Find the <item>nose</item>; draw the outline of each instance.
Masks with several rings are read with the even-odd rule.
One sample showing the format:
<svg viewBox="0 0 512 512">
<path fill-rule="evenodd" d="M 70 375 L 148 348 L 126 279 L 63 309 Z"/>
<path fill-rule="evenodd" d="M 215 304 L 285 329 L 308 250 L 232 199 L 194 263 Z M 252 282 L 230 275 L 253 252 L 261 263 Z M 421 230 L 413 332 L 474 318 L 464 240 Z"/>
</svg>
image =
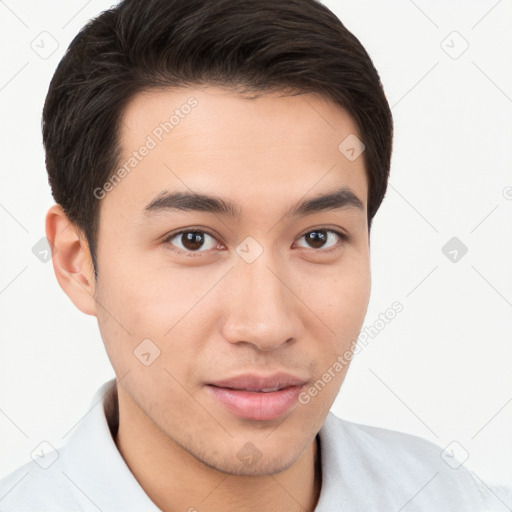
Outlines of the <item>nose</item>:
<svg viewBox="0 0 512 512">
<path fill-rule="evenodd" d="M 293 342 L 301 335 L 302 323 L 299 315 L 301 302 L 293 293 L 293 285 L 288 271 L 278 268 L 275 258 L 267 257 L 265 250 L 254 262 L 248 263 L 241 259 L 237 260 L 228 280 L 223 295 L 229 299 L 222 305 L 225 312 L 222 328 L 224 338 L 232 344 L 249 344 L 261 351 L 271 351 Z"/>
</svg>

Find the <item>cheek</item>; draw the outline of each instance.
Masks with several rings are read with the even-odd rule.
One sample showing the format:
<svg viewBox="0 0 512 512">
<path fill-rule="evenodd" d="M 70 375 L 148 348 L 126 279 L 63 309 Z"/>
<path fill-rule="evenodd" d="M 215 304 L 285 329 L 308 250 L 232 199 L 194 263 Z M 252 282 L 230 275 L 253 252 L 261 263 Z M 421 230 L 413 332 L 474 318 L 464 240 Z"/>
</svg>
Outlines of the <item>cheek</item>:
<svg viewBox="0 0 512 512">
<path fill-rule="evenodd" d="M 136 357 L 150 352 L 146 359 L 155 358 L 155 367 L 161 366 L 184 374 L 192 361 L 197 360 L 197 355 L 204 349 L 208 318 L 201 301 L 218 279 L 218 277 L 168 268 L 153 268 L 125 260 L 122 265 L 105 266 L 98 282 L 96 298 L 101 305 L 98 316 L 98 323 L 105 347 L 112 364 L 119 376 L 132 369 L 140 371 L 141 361 Z M 197 315 L 196 311 L 201 311 L 202 315 Z"/>
<path fill-rule="evenodd" d="M 337 344 L 344 344 L 358 335 L 365 317 L 370 296 L 370 271 L 367 259 L 361 256 L 361 258 L 343 262 L 338 265 L 323 269 L 321 274 L 316 274 L 314 278 L 308 277 L 303 286 L 303 296 L 307 298 L 307 303 L 316 314 L 319 323 L 322 319 L 330 329 Z"/>
<path fill-rule="evenodd" d="M 145 261 L 141 258 L 124 259 L 118 264 L 104 264 L 98 291 L 98 298 L 112 314 L 126 325 L 128 330 L 147 336 L 163 336 L 193 308 L 215 282 L 216 276 L 201 270 L 173 267 L 172 265 L 160 262 L 155 264 Z"/>
<path fill-rule="evenodd" d="M 303 391 L 301 403 L 316 411 L 321 411 L 320 415 L 327 414 L 334 401 L 345 378 L 353 357 L 353 349 L 359 335 L 366 313 L 370 295 L 370 274 L 368 266 L 361 262 L 349 266 L 345 265 L 324 282 L 324 286 L 314 286 L 315 293 L 310 293 L 308 299 L 315 313 L 313 323 L 309 328 L 311 339 L 321 339 L 322 343 L 316 344 L 315 371 L 315 378 L 311 386 Z M 326 331 L 331 335 L 325 336 Z"/>
</svg>

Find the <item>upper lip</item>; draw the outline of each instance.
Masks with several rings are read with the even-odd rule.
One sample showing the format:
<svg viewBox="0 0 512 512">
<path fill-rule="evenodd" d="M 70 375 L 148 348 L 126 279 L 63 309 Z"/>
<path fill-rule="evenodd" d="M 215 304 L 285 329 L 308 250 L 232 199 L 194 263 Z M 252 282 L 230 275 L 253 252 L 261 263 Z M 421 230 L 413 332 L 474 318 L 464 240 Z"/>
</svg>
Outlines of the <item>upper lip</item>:
<svg viewBox="0 0 512 512">
<path fill-rule="evenodd" d="M 291 386 L 301 386 L 308 382 L 304 379 L 287 373 L 279 372 L 267 376 L 254 374 L 245 374 L 209 383 L 211 385 L 218 387 L 245 390 L 259 390 L 275 388 L 281 389 Z"/>
</svg>

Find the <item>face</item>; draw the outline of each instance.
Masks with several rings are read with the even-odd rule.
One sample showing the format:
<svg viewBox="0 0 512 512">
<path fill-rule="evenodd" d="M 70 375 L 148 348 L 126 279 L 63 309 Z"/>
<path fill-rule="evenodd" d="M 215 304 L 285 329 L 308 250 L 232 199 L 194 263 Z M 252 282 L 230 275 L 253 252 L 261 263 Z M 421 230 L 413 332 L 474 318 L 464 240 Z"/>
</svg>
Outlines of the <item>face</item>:
<svg viewBox="0 0 512 512">
<path fill-rule="evenodd" d="M 338 147 L 348 135 L 358 135 L 357 127 L 345 111 L 314 93 L 287 97 L 276 93 L 251 100 L 221 88 L 158 90 L 136 95 L 124 113 L 121 137 L 123 155 L 119 167 L 126 166 L 101 192 L 98 246 L 97 317 L 105 347 L 119 382 L 120 402 L 157 427 L 167 441 L 177 445 L 208 466 L 234 474 L 269 475 L 290 467 L 313 441 L 334 400 L 349 367 L 338 358 L 351 349 L 363 323 L 370 294 L 369 246 L 366 209 L 368 188 L 363 157 L 347 158 Z M 240 464 L 248 454 L 253 463 Z"/>
</svg>

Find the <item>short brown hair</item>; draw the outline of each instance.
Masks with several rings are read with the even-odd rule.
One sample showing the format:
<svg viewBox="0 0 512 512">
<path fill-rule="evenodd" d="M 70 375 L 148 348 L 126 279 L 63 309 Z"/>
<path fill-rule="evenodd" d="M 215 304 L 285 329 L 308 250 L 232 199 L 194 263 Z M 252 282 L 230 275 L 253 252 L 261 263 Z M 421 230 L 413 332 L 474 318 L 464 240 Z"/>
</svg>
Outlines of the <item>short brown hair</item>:
<svg viewBox="0 0 512 512">
<path fill-rule="evenodd" d="M 326 6 L 315 0 L 125 0 L 87 23 L 71 43 L 55 72 L 45 101 L 42 123 L 47 172 L 54 199 L 84 234 L 88 242 L 96 275 L 96 249 L 100 201 L 92 192 L 103 185 L 115 171 L 120 159 L 120 123 L 125 106 L 137 93 L 156 87 L 218 85 L 242 92 L 262 93 L 288 90 L 319 93 L 341 106 L 350 114 L 356 123 L 365 146 L 364 159 L 369 184 L 368 203 L 368 228 L 385 195 L 390 167 L 393 125 L 391 113 L 379 76 L 369 56 L 359 41 Z"/>
</svg>

